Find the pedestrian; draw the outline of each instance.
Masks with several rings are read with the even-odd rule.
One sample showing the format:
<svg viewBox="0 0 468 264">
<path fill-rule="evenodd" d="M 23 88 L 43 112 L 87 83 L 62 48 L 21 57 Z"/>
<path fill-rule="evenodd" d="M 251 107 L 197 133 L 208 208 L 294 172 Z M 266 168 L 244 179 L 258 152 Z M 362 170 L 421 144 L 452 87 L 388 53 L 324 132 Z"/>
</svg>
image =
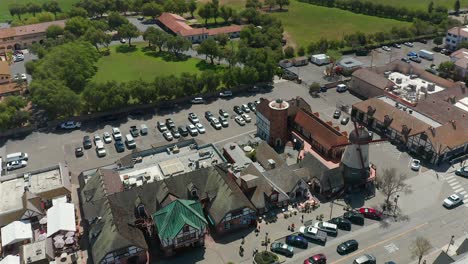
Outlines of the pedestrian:
<svg viewBox="0 0 468 264">
<path fill-rule="evenodd" d="M 304 223 L 304 215 L 302 213 L 301 218 L 301 223 Z"/>
</svg>

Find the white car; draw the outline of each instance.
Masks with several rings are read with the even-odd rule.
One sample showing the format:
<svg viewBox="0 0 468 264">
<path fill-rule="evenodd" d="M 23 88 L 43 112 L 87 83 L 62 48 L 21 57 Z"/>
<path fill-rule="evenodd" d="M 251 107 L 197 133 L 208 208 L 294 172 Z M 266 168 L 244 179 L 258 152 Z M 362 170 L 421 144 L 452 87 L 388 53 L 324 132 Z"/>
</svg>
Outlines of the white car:
<svg viewBox="0 0 468 264">
<path fill-rule="evenodd" d="M 403 44 L 409 47 L 413 47 L 414 46 L 412 42 L 406 42 Z"/>
<path fill-rule="evenodd" d="M 222 128 L 222 125 L 221 124 L 216 117 L 212 117 L 210 122 L 213 127 L 218 130 Z"/>
<path fill-rule="evenodd" d="M 60 128 L 63 129 L 76 129 L 81 127 L 81 123 L 80 122 L 70 121 L 66 121 L 68 122 L 64 122 L 60 124 Z"/>
<path fill-rule="evenodd" d="M 126 43 L 126 39 L 123 38 L 119 41 L 123 44 Z"/>
<path fill-rule="evenodd" d="M 122 135 L 119 128 L 115 127 L 113 127 L 112 130 L 113 136 L 115 140 L 120 140 L 122 139 Z"/>
<path fill-rule="evenodd" d="M 197 115 L 194 113 L 189 113 L 188 117 L 189 121 L 193 124 L 199 123 L 199 119 Z"/>
<path fill-rule="evenodd" d="M 250 123 L 252 119 L 251 118 L 249 115 L 244 113 L 244 114 L 241 115 L 242 117 L 245 121 L 245 122 Z"/>
<path fill-rule="evenodd" d="M 12 161 L 7 163 L 6 166 L 7 166 L 7 170 L 12 170 L 21 168 L 27 166 L 27 161 L 25 160 L 15 160 L 17 161 Z"/>
<path fill-rule="evenodd" d="M 195 125 L 197 129 L 200 134 L 204 134 L 206 131 L 205 127 L 200 123 L 196 123 Z"/>
<path fill-rule="evenodd" d="M 241 109 L 242 109 L 244 113 L 249 113 L 250 111 L 250 109 L 247 104 L 243 104 L 241 105 Z"/>
<path fill-rule="evenodd" d="M 235 121 L 241 126 L 245 126 L 245 124 L 246 124 L 244 119 L 240 116 L 239 115 L 235 117 Z"/>
<path fill-rule="evenodd" d="M 191 136 L 196 136 L 198 135 L 198 131 L 196 127 L 194 126 L 196 125 L 190 124 L 188 125 L 186 126 L 188 127 L 186 127 L 189 132 Z"/>
<path fill-rule="evenodd" d="M 97 155 L 98 157 L 102 157 L 106 156 L 106 149 L 105 151 L 104 145 L 102 141 L 98 141 L 100 142 L 96 142 L 96 149 Z"/>
<path fill-rule="evenodd" d="M 172 141 L 173 140 L 173 136 L 171 132 L 167 130 L 168 131 L 166 131 L 162 133 L 165 139 L 169 141 Z"/>
<path fill-rule="evenodd" d="M 21 79 L 23 80 L 27 80 L 27 77 L 25 73 L 24 73 L 22 74 L 21 75 Z"/>
<path fill-rule="evenodd" d="M 94 142 L 96 146 L 100 143 L 104 143 L 103 142 L 101 138 L 98 134 L 95 134 L 94 137 Z"/>
<path fill-rule="evenodd" d="M 420 167 L 420 160 L 416 159 L 412 159 L 411 164 L 411 169 L 415 171 L 419 171 Z"/>
<path fill-rule="evenodd" d="M 443 206 L 447 208 L 451 208 L 455 207 L 459 205 L 463 202 L 461 196 L 457 194 L 452 194 L 444 200 L 443 205 Z"/>
<path fill-rule="evenodd" d="M 110 134 L 111 133 L 105 132 L 104 131 L 103 138 L 104 142 L 107 144 L 111 143 L 112 142 L 112 138 Z"/>
<path fill-rule="evenodd" d="M 390 51 L 392 49 L 390 47 L 386 46 L 382 46 L 382 50 L 386 51 Z"/>
</svg>

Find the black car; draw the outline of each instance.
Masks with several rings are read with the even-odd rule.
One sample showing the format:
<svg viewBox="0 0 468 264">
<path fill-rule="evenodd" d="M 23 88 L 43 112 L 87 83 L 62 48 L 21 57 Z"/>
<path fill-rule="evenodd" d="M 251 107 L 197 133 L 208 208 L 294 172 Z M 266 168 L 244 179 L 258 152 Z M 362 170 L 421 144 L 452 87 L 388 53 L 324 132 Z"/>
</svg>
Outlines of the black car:
<svg viewBox="0 0 468 264">
<path fill-rule="evenodd" d="M 212 121 L 211 120 L 213 117 L 213 113 L 212 115 L 211 111 L 206 111 L 205 113 L 205 117 L 208 121 Z"/>
<path fill-rule="evenodd" d="M 130 128 L 130 132 L 133 137 L 138 137 L 140 134 L 139 129 L 135 126 L 131 126 Z"/>
<path fill-rule="evenodd" d="M 81 147 L 76 147 L 75 150 L 75 155 L 76 157 L 80 157 L 84 155 L 83 148 Z"/>
<path fill-rule="evenodd" d="M 286 237 L 286 244 L 296 247 L 305 249 L 308 248 L 308 241 L 304 237 L 296 235 L 290 235 Z"/>
<path fill-rule="evenodd" d="M 339 110 L 335 110 L 334 115 L 333 113 L 333 118 L 338 119 L 341 115 L 341 111 Z"/>
<path fill-rule="evenodd" d="M 180 126 L 179 125 L 178 130 L 181 136 L 185 137 L 189 135 L 189 132 L 185 126 Z"/>
<path fill-rule="evenodd" d="M 166 122 L 165 122 L 168 129 L 171 130 L 176 128 L 176 126 L 174 122 L 171 118 L 166 119 Z"/>
<path fill-rule="evenodd" d="M 125 150 L 125 146 L 123 142 L 121 141 L 123 140 L 115 140 L 114 145 L 117 152 L 123 152 Z"/>
<path fill-rule="evenodd" d="M 358 225 L 364 225 L 364 216 L 362 216 L 362 214 L 355 212 L 351 211 L 349 212 L 345 212 L 343 216 L 343 218 L 348 220 L 352 223 Z"/>
<path fill-rule="evenodd" d="M 348 220 L 340 217 L 335 217 L 328 221 L 329 222 L 334 224 L 337 225 L 338 228 L 342 230 L 350 231 L 352 226 L 351 221 Z"/>
<path fill-rule="evenodd" d="M 358 242 L 355 240 L 350 240 L 346 241 L 337 246 L 337 252 L 342 255 L 344 255 L 354 251 L 358 249 Z"/>
<path fill-rule="evenodd" d="M 247 104 L 247 105 L 251 111 L 255 112 L 256 111 L 256 107 L 254 103 L 250 102 Z"/>
<path fill-rule="evenodd" d="M 243 112 L 241 108 L 242 107 L 236 106 L 233 107 L 234 112 L 240 115 L 244 113 Z"/>
<path fill-rule="evenodd" d="M 84 136 L 83 139 L 83 147 L 86 149 L 90 149 L 92 146 L 92 142 L 89 136 Z"/>
<path fill-rule="evenodd" d="M 344 125 L 345 125 L 349 122 L 350 118 L 349 117 L 345 117 L 341 120 L 341 124 Z"/>
</svg>

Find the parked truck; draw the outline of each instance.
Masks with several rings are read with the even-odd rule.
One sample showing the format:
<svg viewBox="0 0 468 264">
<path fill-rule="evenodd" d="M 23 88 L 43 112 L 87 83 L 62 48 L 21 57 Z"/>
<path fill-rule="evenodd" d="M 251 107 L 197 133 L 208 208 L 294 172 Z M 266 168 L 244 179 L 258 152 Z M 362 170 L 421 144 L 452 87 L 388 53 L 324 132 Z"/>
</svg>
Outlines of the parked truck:
<svg viewBox="0 0 468 264">
<path fill-rule="evenodd" d="M 320 66 L 321 65 L 325 65 L 330 63 L 330 57 L 325 54 L 316 54 L 311 56 L 311 62 L 315 64 Z"/>
<path fill-rule="evenodd" d="M 311 226 L 301 226 L 299 229 L 300 235 L 308 239 L 309 240 L 321 243 L 324 245 L 326 243 L 327 239 L 327 233 L 318 229 L 318 228 Z"/>
<path fill-rule="evenodd" d="M 431 52 L 423 49 L 419 51 L 419 57 L 422 58 L 429 60 L 433 60 L 434 58 L 434 53 Z"/>
</svg>

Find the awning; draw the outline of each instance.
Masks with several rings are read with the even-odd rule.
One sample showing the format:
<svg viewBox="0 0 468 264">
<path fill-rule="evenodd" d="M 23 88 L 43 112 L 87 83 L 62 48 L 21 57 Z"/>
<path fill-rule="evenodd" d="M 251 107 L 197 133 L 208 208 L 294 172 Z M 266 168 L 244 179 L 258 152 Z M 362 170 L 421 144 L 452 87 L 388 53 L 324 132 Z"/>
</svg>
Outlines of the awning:
<svg viewBox="0 0 468 264">
<path fill-rule="evenodd" d="M 49 237 L 60 231 L 66 231 L 64 232 L 72 231 L 76 231 L 75 216 L 75 209 L 74 204 L 68 203 L 59 203 L 51 207 L 47 212 L 47 220 L 48 218 L 47 227 L 47 237 Z"/>
<path fill-rule="evenodd" d="M 30 239 L 31 240 L 33 236 L 32 231 L 31 224 L 28 222 L 19 221 L 15 221 L 6 226 L 2 228 L 1 229 L 1 238 L 2 246 L 4 247 L 8 245 L 20 242 L 26 240 Z"/>
</svg>

